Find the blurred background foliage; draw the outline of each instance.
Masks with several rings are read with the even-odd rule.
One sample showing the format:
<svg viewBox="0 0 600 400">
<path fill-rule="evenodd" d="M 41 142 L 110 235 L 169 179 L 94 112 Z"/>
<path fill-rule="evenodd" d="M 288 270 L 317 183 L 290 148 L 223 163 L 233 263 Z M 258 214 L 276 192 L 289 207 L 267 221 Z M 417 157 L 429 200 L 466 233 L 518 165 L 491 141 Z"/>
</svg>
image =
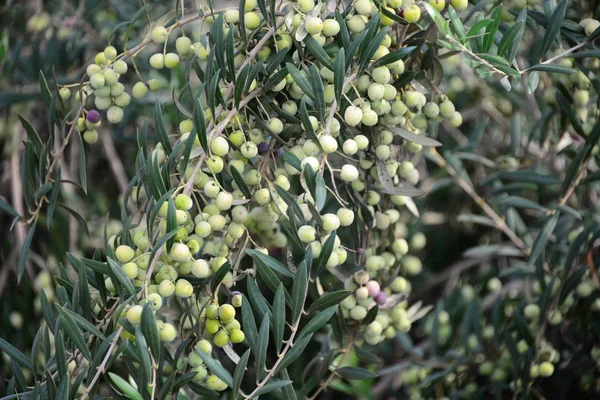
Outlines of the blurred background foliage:
<svg viewBox="0 0 600 400">
<path fill-rule="evenodd" d="M 523 283 L 539 279 L 548 284 L 543 268 L 563 266 L 574 238 L 586 227 L 596 238 L 598 220 L 598 167 L 593 156 L 584 166 L 588 178 L 578 182 L 571 195 L 565 197 L 565 177 L 585 138 L 576 133 L 571 124 L 580 123 L 588 134 L 597 118 L 598 51 L 593 56 L 570 59 L 562 58 L 556 64 L 586 72 L 590 82 L 576 74 L 529 73 L 508 92 L 500 79 L 481 80 L 458 52 L 442 49 L 439 54 L 445 76 L 441 90 L 448 94 L 465 120 L 460 129 L 438 124 L 428 133 L 444 144 L 439 150 L 447 164 L 432 154 L 418 166 L 426 196 L 415 200 L 421 218 L 410 219 L 409 240 L 422 241 L 425 234 L 427 245 L 420 253 L 425 270 L 414 284 L 414 299 L 438 306 L 435 318 L 443 308 L 457 324 L 480 317 L 480 312 L 494 310 L 495 315 L 523 290 Z M 5 1 L 0 8 L 0 145 L 3 149 L 0 164 L 0 195 L 24 215 L 19 186 L 22 148 L 25 132 L 18 116 L 28 119 L 43 139 L 49 137 L 47 109 L 40 87 L 41 74 L 52 85 L 77 83 L 94 54 L 109 43 L 122 50 L 138 43 L 151 26 L 179 2 L 142 0 L 98 1 L 93 0 Z M 123 124 L 102 126 L 98 145 L 85 147 L 71 146 L 61 165 L 65 183 L 61 196 L 81 218 L 75 217 L 65 209 L 58 210 L 50 228 L 38 226 L 26 270 L 28 278 L 16 285 L 16 264 L 26 232 L 22 224 L 13 225 L 11 216 L 0 213 L 0 336 L 19 348 L 30 349 L 38 328 L 40 304 L 36 292 L 51 281 L 67 251 L 90 254 L 95 247 L 102 247 L 104 224 L 110 235 L 120 230 L 119 201 L 135 171 L 136 129 L 144 119 L 151 119 L 156 95 L 170 101 L 169 88 L 179 85 L 184 79 L 180 70 L 169 77 L 157 74 L 142 62 L 137 66 L 142 74 L 159 79 L 166 90 L 153 94 L 126 109 Z M 500 30 L 506 32 L 522 8 L 528 6 L 529 16 L 516 62 L 522 69 L 537 64 L 543 31 L 539 23 L 546 13 L 547 1 L 476 1 L 464 25 L 473 25 L 477 11 L 489 12 L 495 5 L 503 4 Z M 528 263 L 515 256 L 516 249 L 488 213 L 482 211 L 482 202 L 490 205 L 528 250 L 533 247 L 548 222 L 548 215 L 556 216 L 555 225 L 541 245 L 547 263 Z M 583 33 L 576 23 L 584 16 L 598 16 L 597 1 L 572 1 L 566 13 L 563 35 L 565 47 L 556 49 L 555 56 L 582 40 Z M 452 331 L 432 334 L 431 320 L 411 333 L 416 348 L 410 348 L 411 337 L 382 351 L 388 365 L 405 356 L 406 347 L 420 355 L 419 342 L 436 343 L 438 335 L 454 336 Z M 546 384 L 552 390 L 578 388 L 587 369 L 595 367 L 588 362 L 566 367 L 571 373 Z M 577 314 L 573 322 L 555 337 L 573 329 L 597 344 L 600 330 L 596 310 L 593 318 Z M 586 276 L 587 253 L 595 266 L 596 248 L 593 239 L 575 251 L 574 266 Z M 583 88 L 592 92 L 592 109 L 572 120 L 574 94 Z M 88 177 L 87 194 L 78 182 L 81 151 L 85 151 Z M 356 387 L 368 399 L 368 392 L 386 391 L 386 387 L 357 382 Z M 497 277 L 508 284 L 501 292 L 510 296 L 503 303 L 490 281 Z M 479 321 L 476 329 L 466 329 L 454 342 L 467 341 L 469 331 L 481 330 L 485 322 Z M 598 395 L 597 373 L 592 373 L 589 384 L 597 389 L 589 391 L 589 399 Z M 480 310 L 473 311 L 465 299 L 481 297 Z M 0 360 L 0 383 L 6 379 L 6 359 Z M 566 107 L 557 104 L 556 93 L 568 101 Z M 388 372 L 384 380 L 388 385 L 397 374 Z M 499 324 L 502 318 L 491 316 L 487 322 Z M 470 196 L 457 181 L 474 189 Z M 87 221 L 89 237 L 78 220 Z M 426 368 L 440 368 L 435 362 Z M 402 365 L 392 372 L 407 369 Z M 194 35 L 202 35 L 199 26 Z"/>
</svg>

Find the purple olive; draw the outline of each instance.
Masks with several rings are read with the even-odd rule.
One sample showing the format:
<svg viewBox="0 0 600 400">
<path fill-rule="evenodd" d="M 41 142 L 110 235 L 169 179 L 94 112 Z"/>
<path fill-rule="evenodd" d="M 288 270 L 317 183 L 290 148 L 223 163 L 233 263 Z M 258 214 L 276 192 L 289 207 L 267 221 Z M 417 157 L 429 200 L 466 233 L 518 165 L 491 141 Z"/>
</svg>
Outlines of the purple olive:
<svg viewBox="0 0 600 400">
<path fill-rule="evenodd" d="M 89 111 L 88 112 L 86 118 L 88 122 L 95 124 L 95 123 L 99 122 L 101 117 L 99 112 L 97 110 L 93 109 Z"/>
<path fill-rule="evenodd" d="M 375 297 L 375 301 L 376 301 L 378 305 L 383 305 L 386 303 L 387 299 L 387 295 L 382 291 Z"/>
</svg>

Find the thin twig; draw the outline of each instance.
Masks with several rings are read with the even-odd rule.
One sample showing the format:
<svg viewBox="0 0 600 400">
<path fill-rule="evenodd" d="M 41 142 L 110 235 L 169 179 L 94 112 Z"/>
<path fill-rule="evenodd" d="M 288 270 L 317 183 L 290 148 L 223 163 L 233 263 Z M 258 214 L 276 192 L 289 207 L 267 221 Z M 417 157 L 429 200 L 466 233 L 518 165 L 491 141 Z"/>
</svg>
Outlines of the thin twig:
<svg viewBox="0 0 600 400">
<path fill-rule="evenodd" d="M 493 221 L 496 227 L 504 233 L 518 248 L 522 250 L 525 255 L 529 255 L 530 251 L 529 247 L 511 230 L 505 222 L 482 197 L 477 194 L 470 184 L 465 181 L 457 172 L 453 167 L 449 165 L 445 159 L 433 148 L 431 148 L 430 153 L 435 162 L 441 167 L 445 169 L 447 172 L 455 181 Z"/>
<path fill-rule="evenodd" d="M 122 325 L 117 331 L 117 334 L 113 340 L 101 364 L 97 367 L 97 371 L 90 383 L 88 384 L 86 389 L 84 393 L 81 398 L 81 400 L 84 400 L 88 398 L 91 390 L 99 378 L 104 372 L 110 358 L 117 344 L 121 334 L 124 329 Z"/>
</svg>

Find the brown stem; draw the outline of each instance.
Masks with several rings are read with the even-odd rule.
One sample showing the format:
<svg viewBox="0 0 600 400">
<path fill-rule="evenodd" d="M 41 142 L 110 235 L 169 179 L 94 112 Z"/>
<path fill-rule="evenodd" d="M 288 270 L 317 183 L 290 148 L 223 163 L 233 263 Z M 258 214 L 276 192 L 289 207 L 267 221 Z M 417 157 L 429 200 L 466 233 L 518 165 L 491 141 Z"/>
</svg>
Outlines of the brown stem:
<svg viewBox="0 0 600 400">
<path fill-rule="evenodd" d="M 473 200 L 492 220 L 497 228 L 503 232 L 518 248 L 522 250 L 525 255 L 529 255 L 530 251 L 529 247 L 509 228 L 505 222 L 482 197 L 478 195 L 468 182 L 463 179 L 452 166 L 448 164 L 446 160 L 433 148 L 431 148 L 430 153 L 435 161 L 440 167 L 444 168 L 447 172 L 455 181 Z"/>
</svg>

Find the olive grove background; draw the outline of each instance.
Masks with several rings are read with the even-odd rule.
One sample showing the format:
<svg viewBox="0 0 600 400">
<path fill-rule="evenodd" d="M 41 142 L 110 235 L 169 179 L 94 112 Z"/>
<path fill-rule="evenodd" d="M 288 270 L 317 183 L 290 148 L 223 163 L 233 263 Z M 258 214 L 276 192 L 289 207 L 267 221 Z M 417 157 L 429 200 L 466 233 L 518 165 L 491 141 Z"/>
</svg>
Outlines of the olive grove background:
<svg viewBox="0 0 600 400">
<path fill-rule="evenodd" d="M 392 338 L 344 360 L 345 364 L 373 374 L 346 379 L 336 376 L 318 397 L 371 399 L 414 398 L 594 398 L 600 397 L 600 311 L 597 240 L 600 231 L 598 209 L 600 172 L 598 166 L 600 66 L 599 31 L 586 32 L 581 20 L 600 16 L 597 1 L 482 1 L 473 1 L 458 17 L 444 9 L 446 24 L 431 18 L 423 6 L 424 53 L 400 78 L 428 92 L 427 81 L 448 96 L 462 116 L 462 126 L 431 122 L 426 133 L 442 145 L 428 148 L 412 160 L 420 175 L 418 187 L 425 192 L 402 207 L 403 237 L 408 241 L 417 273 L 410 277 L 410 303 L 425 311 L 408 333 L 398 331 Z M 45 142 L 55 134 L 54 150 L 60 149 L 62 137 L 54 118 L 76 115 L 54 94 L 61 85 L 78 83 L 96 54 L 110 43 L 120 49 L 130 48 L 149 33 L 158 20 L 166 24 L 183 4 L 190 14 L 206 6 L 196 1 L 106 0 L 7 1 L 0 5 L 0 336 L 0 397 L 28 391 L 53 373 L 20 368 L 43 359 L 43 366 L 56 369 L 55 347 L 43 329 L 48 303 L 60 305 L 72 293 L 77 274 L 65 267 L 74 263 L 69 256 L 95 258 L 107 239 L 123 230 L 123 197 L 131 194 L 130 180 L 137 174 L 139 131 L 145 122 L 154 128 L 156 103 L 173 105 L 186 79 L 183 67 L 159 73 L 145 59 L 137 65 L 142 74 L 159 81 L 162 89 L 132 101 L 118 124 L 101 124 L 96 145 L 73 140 L 58 161 L 62 181 L 50 215 L 46 206 L 38 209 L 29 200 L 53 195 L 52 185 L 39 181 L 39 187 L 29 187 L 27 174 L 34 174 L 23 142 L 32 141 L 32 130 Z M 298 377 L 311 373 L 323 348 L 314 342 L 289 371 Z M 105 380 L 98 394 L 99 398 L 123 396 L 123 387 Z M 206 35 L 210 28 L 195 22 L 189 32 L 194 41 Z M 176 107 L 163 106 L 164 119 L 174 126 L 179 117 Z M 239 5 L 237 1 L 214 1 L 215 9 Z M 286 253 L 273 251 L 269 254 L 285 263 Z M 539 366 L 550 362 L 553 371 L 540 373 Z M 148 140 L 157 144 L 161 138 L 151 130 Z M 247 256 L 242 262 L 252 266 L 253 259 Z M 126 378 L 126 367 L 115 367 Z M 124 83 L 133 86 L 135 77 Z"/>
</svg>

